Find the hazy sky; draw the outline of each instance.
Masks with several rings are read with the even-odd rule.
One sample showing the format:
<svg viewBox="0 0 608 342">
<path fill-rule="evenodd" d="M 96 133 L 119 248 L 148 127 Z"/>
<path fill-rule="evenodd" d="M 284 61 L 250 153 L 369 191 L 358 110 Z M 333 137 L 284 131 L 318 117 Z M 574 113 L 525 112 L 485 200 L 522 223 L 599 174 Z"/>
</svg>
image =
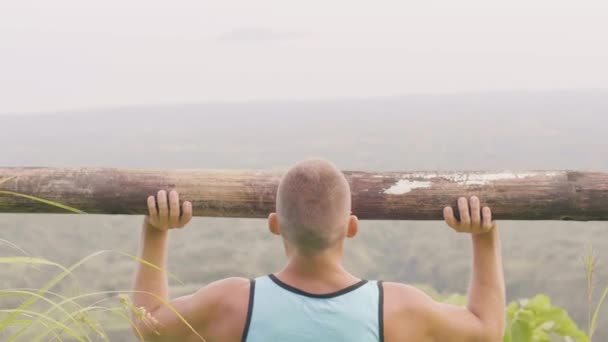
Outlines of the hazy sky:
<svg viewBox="0 0 608 342">
<path fill-rule="evenodd" d="M 0 1 L 0 113 L 55 110 L 145 104 L 281 98 L 297 99 L 514 89 L 608 88 L 608 1 L 515 0 L 505 1 L 476 0 L 362 1 L 351 0 L 263 1 L 239 0 L 203 1 L 115 0 L 93 1 L 72 0 Z"/>
</svg>

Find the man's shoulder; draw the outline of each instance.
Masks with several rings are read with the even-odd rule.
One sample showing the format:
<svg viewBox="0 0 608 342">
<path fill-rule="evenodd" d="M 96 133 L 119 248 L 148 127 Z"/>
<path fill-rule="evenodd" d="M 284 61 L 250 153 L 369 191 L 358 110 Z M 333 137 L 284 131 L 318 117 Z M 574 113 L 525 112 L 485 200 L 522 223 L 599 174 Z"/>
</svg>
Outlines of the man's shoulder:
<svg viewBox="0 0 608 342">
<path fill-rule="evenodd" d="M 421 290 L 413 286 L 399 283 L 387 282 L 383 282 L 384 300 L 384 316 L 385 332 L 386 336 L 392 340 L 401 340 L 405 337 L 412 338 L 418 341 L 427 341 L 433 320 L 433 315 L 437 303 L 429 296 Z"/>
<path fill-rule="evenodd" d="M 215 281 L 201 288 L 195 295 L 208 297 L 210 299 L 216 299 L 224 302 L 227 299 L 237 297 L 241 294 L 249 293 L 251 284 L 251 280 L 246 278 L 238 277 L 231 277 Z"/>
<path fill-rule="evenodd" d="M 385 293 L 402 297 L 408 297 L 406 299 L 427 302 L 425 301 L 433 300 L 425 292 L 414 286 L 402 283 L 392 282 L 382 282 Z"/>
<path fill-rule="evenodd" d="M 241 277 L 231 277 L 218 280 L 209 284 L 209 287 L 213 286 L 219 289 L 230 290 L 240 290 L 247 289 L 248 291 L 251 281 L 252 280 L 247 278 Z"/>
<path fill-rule="evenodd" d="M 250 284 L 250 279 L 237 277 L 232 277 L 215 281 L 206 285 L 192 295 L 192 303 L 202 312 L 206 312 L 206 319 L 212 319 L 228 316 L 235 315 L 239 316 L 247 310 L 249 300 Z"/>
<path fill-rule="evenodd" d="M 405 284 L 393 282 L 383 282 L 383 286 L 385 311 L 389 314 L 402 316 L 403 315 L 410 315 L 414 314 L 419 317 L 429 313 L 433 308 L 436 303 L 431 297 L 421 290 L 413 286 Z"/>
</svg>

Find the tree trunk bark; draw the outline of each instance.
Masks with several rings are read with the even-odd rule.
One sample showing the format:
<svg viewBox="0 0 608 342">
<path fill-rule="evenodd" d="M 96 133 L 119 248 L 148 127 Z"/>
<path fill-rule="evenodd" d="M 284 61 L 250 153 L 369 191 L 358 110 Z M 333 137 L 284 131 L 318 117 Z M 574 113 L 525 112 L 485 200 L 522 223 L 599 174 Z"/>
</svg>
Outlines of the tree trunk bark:
<svg viewBox="0 0 608 342">
<path fill-rule="evenodd" d="M 33 199 L 32 197 L 55 202 L 93 214 L 146 214 L 146 196 L 154 194 L 160 189 L 177 189 L 182 199 L 192 201 L 195 216 L 238 217 L 258 218 L 265 217 L 275 208 L 275 194 L 282 172 L 258 170 L 144 170 L 97 168 L 0 168 L 0 213 L 61 213 L 67 210 Z M 346 171 L 345 174 L 351 186 L 353 203 L 353 213 L 362 219 L 409 220 L 442 220 L 442 208 L 447 205 L 455 206 L 458 196 L 478 195 L 484 204 L 492 208 L 495 219 L 516 220 L 608 220 L 608 173 L 559 171 L 509 172 L 368 172 Z"/>
</svg>

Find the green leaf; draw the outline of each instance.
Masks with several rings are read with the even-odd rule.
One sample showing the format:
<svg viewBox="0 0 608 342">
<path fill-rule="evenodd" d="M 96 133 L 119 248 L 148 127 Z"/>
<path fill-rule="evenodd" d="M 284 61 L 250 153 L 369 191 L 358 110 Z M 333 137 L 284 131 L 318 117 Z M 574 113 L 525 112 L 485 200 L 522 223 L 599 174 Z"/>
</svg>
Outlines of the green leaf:
<svg viewBox="0 0 608 342">
<path fill-rule="evenodd" d="M 585 333 L 577 327 L 576 323 L 572 320 L 564 309 L 552 305 L 549 297 L 545 295 L 538 295 L 530 299 L 526 299 L 510 303 L 507 307 L 507 326 L 503 342 L 544 342 L 557 341 L 553 338 L 556 336 L 562 337 L 561 341 L 567 341 L 567 337 L 573 339 L 579 342 L 589 342 L 589 339 Z"/>
</svg>

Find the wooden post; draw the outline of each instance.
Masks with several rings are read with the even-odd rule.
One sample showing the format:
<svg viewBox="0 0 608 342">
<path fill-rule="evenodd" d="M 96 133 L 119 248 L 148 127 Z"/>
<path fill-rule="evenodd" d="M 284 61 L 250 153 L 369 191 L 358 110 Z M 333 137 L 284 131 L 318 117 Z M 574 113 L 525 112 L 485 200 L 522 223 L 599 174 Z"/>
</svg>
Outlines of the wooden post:
<svg viewBox="0 0 608 342">
<path fill-rule="evenodd" d="M 442 208 L 446 205 L 454 205 L 458 196 L 478 195 L 485 205 L 491 206 L 497 219 L 520 220 L 608 220 L 608 173 L 559 171 L 509 172 L 367 172 L 345 171 L 351 186 L 353 199 L 353 212 L 362 219 L 421 220 L 441 219 Z M 0 168 L 0 213 L 58 213 L 66 210 L 14 194 L 21 194 L 61 203 L 93 214 L 145 214 L 145 198 L 160 189 L 178 189 L 182 198 L 193 202 L 195 216 L 262 218 L 274 210 L 275 194 L 282 172 L 257 170 L 240 171 L 232 170 L 145 170 L 94 168 Z"/>
</svg>

